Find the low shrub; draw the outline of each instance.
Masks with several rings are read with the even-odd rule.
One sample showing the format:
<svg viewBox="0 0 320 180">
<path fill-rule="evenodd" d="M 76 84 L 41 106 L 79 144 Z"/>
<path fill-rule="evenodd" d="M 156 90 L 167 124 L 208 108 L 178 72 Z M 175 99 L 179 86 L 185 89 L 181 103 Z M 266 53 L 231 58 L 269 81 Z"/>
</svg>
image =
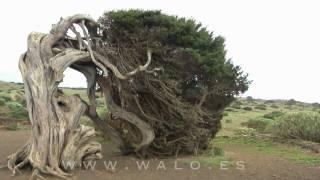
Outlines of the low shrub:
<svg viewBox="0 0 320 180">
<path fill-rule="evenodd" d="M 6 105 L 8 106 L 10 110 L 9 115 L 11 118 L 20 119 L 20 120 L 24 119 L 24 120 L 28 119 L 28 114 L 26 109 L 20 104 L 16 102 L 7 102 Z"/>
<path fill-rule="evenodd" d="M 2 93 L 1 95 L 0 93 L 0 98 L 5 100 L 5 102 L 7 102 L 11 101 L 11 99 L 10 95 L 6 94 L 7 93 Z"/>
<path fill-rule="evenodd" d="M 11 95 L 11 100 L 20 104 L 24 106 L 26 106 L 26 101 L 24 95 L 25 94 L 20 93 L 22 92 L 16 91 L 17 92 Z"/>
<path fill-rule="evenodd" d="M 224 156 L 224 150 L 222 148 L 218 147 L 213 147 L 212 152 L 214 156 Z"/>
<path fill-rule="evenodd" d="M 276 105 L 272 105 L 269 107 L 277 109 L 280 107 Z"/>
<path fill-rule="evenodd" d="M 274 120 L 279 117 L 285 114 L 284 112 L 280 111 L 273 111 L 269 113 L 263 115 L 264 118 L 273 119 Z"/>
<path fill-rule="evenodd" d="M 234 135 L 241 137 L 254 137 L 258 134 L 257 133 L 256 129 L 243 127 L 239 127 L 241 128 L 236 128 L 238 129 L 234 130 Z"/>
<path fill-rule="evenodd" d="M 248 106 L 243 108 L 243 109 L 247 111 L 252 111 L 253 109 L 254 108 Z"/>
<path fill-rule="evenodd" d="M 256 106 L 253 108 L 260 110 L 266 110 L 267 109 L 266 106 L 267 105 L 261 104 Z"/>
<path fill-rule="evenodd" d="M 256 117 L 258 118 L 253 118 L 248 121 L 247 123 L 247 127 L 250 128 L 256 129 L 259 132 L 264 132 L 267 126 L 273 122 L 273 120 L 271 119 L 266 118 L 262 117 Z"/>
<path fill-rule="evenodd" d="M 289 138 L 297 138 L 316 142 L 320 143 L 320 115 L 319 113 L 311 112 L 300 112 L 296 113 L 289 113 L 279 117 L 278 120 L 273 122 L 268 128 L 272 133 L 274 135 L 278 137 Z"/>
<path fill-rule="evenodd" d="M 102 108 L 97 108 L 97 112 L 100 118 L 101 117 L 103 119 L 108 119 L 108 113 L 106 108 L 104 107 Z"/>
<path fill-rule="evenodd" d="M 232 120 L 230 119 L 226 119 L 225 122 L 228 123 L 232 123 Z"/>
<path fill-rule="evenodd" d="M 230 115 L 226 112 L 223 112 L 222 114 L 223 116 L 227 116 Z"/>
<path fill-rule="evenodd" d="M 291 99 L 287 101 L 286 104 L 290 106 L 293 105 L 297 104 L 297 101 L 293 99 Z"/>
<path fill-rule="evenodd" d="M 6 102 L 3 98 L 0 98 L 0 106 L 1 106 L 5 105 L 5 101 Z"/>
<path fill-rule="evenodd" d="M 22 107 L 22 105 L 16 102 L 7 102 L 6 104 L 9 108 L 10 110 L 14 110 L 18 109 Z"/>
</svg>

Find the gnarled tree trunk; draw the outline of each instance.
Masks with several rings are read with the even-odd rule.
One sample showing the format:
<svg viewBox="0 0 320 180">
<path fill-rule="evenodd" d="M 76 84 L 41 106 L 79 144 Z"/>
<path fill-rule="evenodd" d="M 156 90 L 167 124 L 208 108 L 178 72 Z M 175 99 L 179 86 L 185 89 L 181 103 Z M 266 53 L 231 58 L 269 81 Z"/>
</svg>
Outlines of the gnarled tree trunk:
<svg viewBox="0 0 320 180">
<path fill-rule="evenodd" d="M 83 160 L 96 159 L 101 158 L 101 145 L 91 139 L 95 136 L 95 130 L 90 127 L 81 126 L 79 121 L 81 116 L 84 114 L 87 108 L 87 104 L 81 100 L 79 96 L 75 95 L 71 96 L 66 96 L 58 91 L 58 85 L 61 81 L 63 77 L 63 73 L 67 66 L 72 62 L 88 59 L 88 54 L 73 50 L 68 50 L 63 54 L 50 57 L 49 54 L 44 53 L 44 40 L 48 35 L 37 33 L 31 33 L 28 38 L 28 51 L 21 57 L 19 65 L 24 82 L 27 101 L 27 105 L 32 127 L 32 132 L 31 137 L 27 144 L 22 149 L 9 157 L 8 166 L 14 172 L 20 167 L 28 163 L 37 171 L 62 177 L 68 176 L 63 170 L 63 163 L 74 163 L 79 166 Z"/>
<path fill-rule="evenodd" d="M 20 149 L 15 153 L 8 157 L 8 167 L 15 174 L 17 170 L 29 164 L 34 170 L 33 176 L 41 176 L 40 173 L 48 174 L 60 177 L 66 179 L 70 176 L 69 171 L 64 165 L 68 163 L 74 163 L 75 166 L 80 166 L 83 161 L 98 159 L 102 158 L 101 151 L 101 145 L 93 140 L 96 133 L 93 128 L 80 125 L 79 119 L 82 115 L 86 115 L 92 119 L 99 128 L 121 147 L 126 146 L 118 133 L 105 121 L 98 116 L 96 110 L 96 103 L 95 90 L 97 77 L 101 75 L 107 83 L 108 79 L 108 71 L 112 72 L 117 77 L 121 79 L 126 79 L 140 71 L 145 71 L 151 60 L 151 53 L 146 65 L 140 66 L 132 72 L 125 74 L 121 74 L 117 68 L 106 59 L 92 50 L 92 45 L 94 36 L 98 36 L 99 28 L 95 21 L 85 15 L 75 15 L 61 20 L 52 28 L 49 34 L 35 33 L 31 33 L 28 38 L 28 47 L 27 52 L 22 55 L 19 62 L 19 67 L 23 78 L 28 111 L 32 127 L 32 132 L 29 141 Z M 59 83 L 63 80 L 63 72 L 70 67 L 82 73 L 86 76 L 88 83 L 88 89 L 89 105 L 85 102 L 77 95 L 67 96 L 62 93 L 58 88 Z M 128 116 L 127 112 L 116 110 L 114 115 L 125 116 L 124 119 L 134 124 L 142 131 L 146 131 L 146 133 L 142 133 L 143 137 L 140 144 L 136 145 L 135 150 L 139 151 L 152 142 L 154 134 L 150 126 L 138 118 L 132 118 Z M 70 29 L 75 34 L 75 38 L 69 37 L 67 33 Z M 77 30 L 74 25 L 76 25 L 83 30 L 82 36 Z M 106 85 L 103 91 L 108 92 Z"/>
</svg>

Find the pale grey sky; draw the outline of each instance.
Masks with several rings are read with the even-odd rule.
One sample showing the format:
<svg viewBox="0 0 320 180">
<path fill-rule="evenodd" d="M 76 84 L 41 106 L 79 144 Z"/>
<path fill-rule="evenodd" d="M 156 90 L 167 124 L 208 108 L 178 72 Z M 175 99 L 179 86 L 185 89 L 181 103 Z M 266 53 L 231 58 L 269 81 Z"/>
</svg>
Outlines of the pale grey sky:
<svg viewBox="0 0 320 180">
<path fill-rule="evenodd" d="M 249 73 L 249 78 L 254 81 L 246 94 L 256 98 L 277 99 L 293 99 L 310 102 L 320 102 L 320 87 L 319 83 L 320 71 L 320 1 L 314 0 L 217 0 L 200 0 L 196 1 L 176 0 L 77 0 L 9 0 L 11 1 L 0 1 L 1 29 L 0 27 L 1 41 L 0 80 L 9 81 L 22 81 L 17 65 L 20 54 L 26 50 L 26 39 L 29 32 L 34 31 L 47 33 L 53 23 L 57 22 L 59 18 L 79 13 L 90 14 L 93 18 L 97 18 L 106 10 L 126 9 L 130 8 L 149 9 L 159 9 L 169 14 L 193 18 L 201 22 L 217 35 L 223 35 L 226 39 L 227 56 L 232 59 L 235 64 L 241 65 L 244 71 Z M 85 79 L 77 73 L 68 71 L 63 86 L 72 86 L 76 87 L 85 85 Z"/>
</svg>

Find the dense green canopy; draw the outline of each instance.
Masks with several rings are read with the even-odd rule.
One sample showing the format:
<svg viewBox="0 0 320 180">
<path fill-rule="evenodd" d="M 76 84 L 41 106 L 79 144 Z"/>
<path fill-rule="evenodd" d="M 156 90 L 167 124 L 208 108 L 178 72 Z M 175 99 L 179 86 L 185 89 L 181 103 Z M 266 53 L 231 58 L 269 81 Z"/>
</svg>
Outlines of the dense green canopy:
<svg viewBox="0 0 320 180">
<path fill-rule="evenodd" d="M 96 51 L 108 58 L 122 72 L 128 72 L 137 66 L 145 63 L 148 50 L 152 52 L 151 68 L 159 68 L 163 70 L 147 74 L 143 73 L 135 75 L 129 82 L 113 78 L 112 82 L 113 90 L 113 98 L 116 104 L 129 112 L 133 112 L 143 120 L 152 126 L 155 132 L 155 139 L 151 145 L 143 151 L 153 154 L 173 155 L 182 152 L 196 152 L 200 149 L 206 148 L 210 138 L 214 137 L 220 128 L 221 113 L 227 105 L 233 101 L 235 96 L 246 91 L 250 83 L 247 79 L 247 74 L 243 73 L 240 67 L 233 64 L 230 60 L 226 59 L 225 41 L 223 37 L 216 36 L 194 20 L 167 15 L 157 11 L 127 10 L 129 11 L 115 11 L 107 12 L 97 21 L 104 27 L 102 41 L 94 47 Z M 118 121 L 111 116 L 110 124 L 120 131 L 129 145 L 141 138 L 134 125 L 122 121 Z"/>
</svg>

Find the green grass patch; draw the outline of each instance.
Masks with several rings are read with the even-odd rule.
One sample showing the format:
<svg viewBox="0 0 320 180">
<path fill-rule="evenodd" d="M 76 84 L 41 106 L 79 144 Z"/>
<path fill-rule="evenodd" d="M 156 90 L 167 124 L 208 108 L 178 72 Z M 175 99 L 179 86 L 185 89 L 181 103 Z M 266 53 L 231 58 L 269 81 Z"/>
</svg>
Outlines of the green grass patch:
<svg viewBox="0 0 320 180">
<path fill-rule="evenodd" d="M 222 145 L 239 144 L 245 145 L 248 147 L 248 151 L 251 151 L 251 153 L 258 152 L 281 157 L 287 159 L 292 160 L 297 163 L 312 165 L 320 165 L 320 157 L 315 155 L 309 154 L 303 149 L 299 147 L 295 146 L 287 146 L 279 144 L 272 142 L 272 140 L 265 138 L 254 138 L 256 137 L 246 138 L 235 137 L 229 138 L 218 137 L 214 139 L 213 139 L 212 143 L 216 146 L 224 147 Z"/>
</svg>

